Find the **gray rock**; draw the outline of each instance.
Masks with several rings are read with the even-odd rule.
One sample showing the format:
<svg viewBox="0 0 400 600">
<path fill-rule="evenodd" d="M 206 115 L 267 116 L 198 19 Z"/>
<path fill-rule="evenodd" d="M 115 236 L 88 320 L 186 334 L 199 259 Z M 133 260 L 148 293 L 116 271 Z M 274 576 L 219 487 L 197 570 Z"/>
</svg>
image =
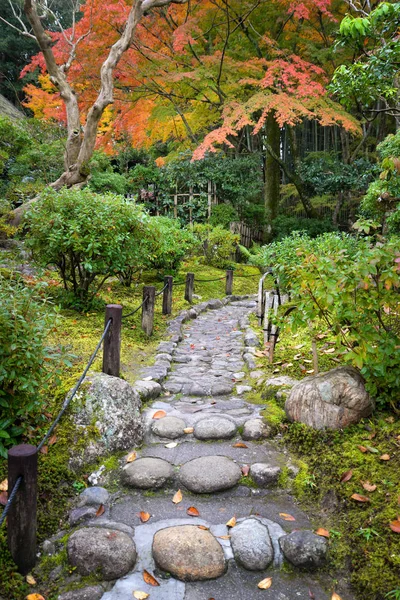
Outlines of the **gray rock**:
<svg viewBox="0 0 400 600">
<path fill-rule="evenodd" d="M 285 404 L 285 410 L 289 420 L 301 422 L 316 429 L 339 429 L 358 422 L 371 414 L 374 408 L 374 402 L 365 389 L 364 381 L 358 371 L 351 367 L 339 367 L 325 373 L 305 378 L 294 386 Z"/>
<path fill-rule="evenodd" d="M 217 540 L 209 531 L 201 530 L 197 526 L 185 525 L 162 529 L 154 535 L 152 550 L 154 559 L 158 567 L 170 573 L 175 577 L 183 581 L 199 581 L 217 578 L 224 574 L 227 567 L 223 549 Z"/>
<path fill-rule="evenodd" d="M 260 370 L 250 371 L 250 378 L 258 380 L 264 377 L 264 372 Z"/>
<path fill-rule="evenodd" d="M 240 565 L 249 570 L 264 570 L 272 561 L 274 557 L 273 547 L 267 527 L 261 523 L 256 519 L 246 519 L 230 530 L 232 548 L 236 560 Z"/>
<path fill-rule="evenodd" d="M 155 381 L 151 380 L 149 381 L 137 380 L 133 387 L 138 393 L 141 399 L 142 400 L 156 399 L 161 393 L 162 388 L 160 384 Z"/>
<path fill-rule="evenodd" d="M 266 463 L 254 463 L 250 468 L 250 473 L 251 477 L 255 483 L 261 487 L 266 487 L 276 485 L 278 481 L 281 471 L 280 467 L 271 466 Z"/>
<path fill-rule="evenodd" d="M 255 332 L 251 330 L 248 330 L 245 335 L 244 341 L 246 346 L 254 347 L 258 347 L 260 346 L 260 342 Z"/>
<path fill-rule="evenodd" d="M 241 380 L 245 378 L 245 372 L 237 372 L 239 373 L 234 373 L 233 376 L 236 380 Z"/>
<path fill-rule="evenodd" d="M 310 531 L 293 531 L 293 532 L 280 538 L 279 543 L 285 557 L 294 565 L 298 567 L 310 568 L 314 568 L 322 566 L 326 560 L 327 548 L 327 543 L 325 538 L 317 535 Z"/>
<path fill-rule="evenodd" d="M 126 534 L 116 530 L 97 528 L 83 528 L 76 531 L 71 535 L 68 541 L 67 546 L 68 561 L 77 571 L 81 575 L 88 575 L 98 573 L 101 578 L 105 580 L 111 580 L 116 579 L 125 575 L 133 568 L 137 557 L 135 545 L 132 539 Z"/>
<path fill-rule="evenodd" d="M 97 461 L 100 456 L 108 453 L 121 451 L 141 444 L 143 437 L 143 429 L 140 411 L 141 407 L 141 402 L 138 392 L 128 383 L 122 379 L 101 373 L 90 374 L 84 381 L 83 390 L 77 394 L 73 415 L 77 428 L 77 436 L 81 438 L 87 435 L 89 440 L 85 445 L 85 450 L 73 451 L 75 444 L 71 444 L 71 465 L 76 468 L 85 463 Z M 97 438 L 93 439 L 93 424 L 99 433 Z"/>
<path fill-rule="evenodd" d="M 218 309 L 223 307 L 223 304 L 221 300 L 217 299 L 211 299 L 213 300 L 209 300 L 207 304 L 207 308 L 213 310 Z"/>
<path fill-rule="evenodd" d="M 154 458 L 146 457 L 138 459 L 124 467 L 122 474 L 122 479 L 125 484 L 132 487 L 143 489 L 156 489 L 161 487 L 173 477 L 174 471 L 172 465 L 168 462 L 159 458 Z"/>
<path fill-rule="evenodd" d="M 54 542 L 50 540 L 45 540 L 42 545 L 42 553 L 45 555 L 54 555 L 56 552 L 56 546 Z"/>
<path fill-rule="evenodd" d="M 254 355 L 250 353 L 246 352 L 247 353 L 244 353 L 243 357 L 249 369 L 252 370 L 256 368 L 256 363 L 254 359 Z"/>
<path fill-rule="evenodd" d="M 243 393 L 250 392 L 252 389 L 252 387 L 247 385 L 240 385 L 236 386 L 236 392 L 238 395 L 242 395 Z"/>
<path fill-rule="evenodd" d="M 194 459 L 184 464 L 181 468 L 179 477 L 182 484 L 191 491 L 197 493 L 209 493 L 228 489 L 236 485 L 240 479 L 242 474 L 241 470 L 238 465 L 228 458 L 223 456 L 207 456 Z"/>
<path fill-rule="evenodd" d="M 265 383 L 265 386 L 268 387 L 268 386 L 275 387 L 290 387 L 290 388 L 297 384 L 299 381 L 293 378 L 288 376 L 283 375 L 281 376 L 269 378 Z"/>
<path fill-rule="evenodd" d="M 170 355 L 172 355 L 177 345 L 176 343 L 172 342 L 163 341 L 159 343 L 157 350 L 160 353 L 166 353 Z"/>
<path fill-rule="evenodd" d="M 125 523 L 114 521 L 108 518 L 103 516 L 101 517 L 97 517 L 93 520 L 84 524 L 86 528 L 90 527 L 110 529 L 111 530 L 116 530 L 126 534 L 132 539 L 134 539 L 134 529 Z"/>
<path fill-rule="evenodd" d="M 226 395 L 231 393 L 234 387 L 234 383 L 232 382 L 220 382 L 213 384 L 211 390 L 211 395 L 216 396 Z"/>
<path fill-rule="evenodd" d="M 69 514 L 69 523 L 71 527 L 75 526 L 85 521 L 95 517 L 98 507 L 90 506 L 84 506 L 72 510 Z"/>
<path fill-rule="evenodd" d="M 153 421 L 151 428 L 152 432 L 162 438 L 175 439 L 183 435 L 184 435 L 184 429 L 186 425 L 185 421 L 177 417 L 170 416 L 170 417 L 167 416 L 161 419 Z"/>
<path fill-rule="evenodd" d="M 104 590 L 101 586 L 95 585 L 97 586 L 91 586 L 79 589 L 76 589 L 72 591 L 66 592 L 58 596 L 58 600 L 100 600 L 104 594 Z"/>
<path fill-rule="evenodd" d="M 268 438 L 271 434 L 271 429 L 268 425 L 264 423 L 262 419 L 250 419 L 244 423 L 242 437 L 245 440 L 259 440 Z"/>
<path fill-rule="evenodd" d="M 157 360 L 163 360 L 168 362 L 172 362 L 172 355 L 168 353 L 165 353 L 161 352 L 163 353 L 158 353 L 155 358 Z"/>
<path fill-rule="evenodd" d="M 107 504 L 109 500 L 109 495 L 108 491 L 104 488 L 99 486 L 93 486 L 85 489 L 80 495 L 78 501 L 78 507 L 87 506 L 97 506 L 97 507 L 101 504 Z"/>
<path fill-rule="evenodd" d="M 197 422 L 194 427 L 194 436 L 198 439 L 202 440 L 221 439 L 228 439 L 234 436 L 236 429 L 236 425 L 234 421 L 223 417 L 215 416 L 211 417 L 208 417 Z"/>
</svg>

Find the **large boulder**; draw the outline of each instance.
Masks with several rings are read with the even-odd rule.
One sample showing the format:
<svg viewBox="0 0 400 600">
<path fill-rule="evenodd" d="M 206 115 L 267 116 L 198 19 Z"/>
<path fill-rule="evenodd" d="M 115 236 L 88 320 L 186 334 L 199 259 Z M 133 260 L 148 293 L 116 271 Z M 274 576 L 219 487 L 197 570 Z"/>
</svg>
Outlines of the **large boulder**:
<svg viewBox="0 0 400 600">
<path fill-rule="evenodd" d="M 329 371 L 315 376 L 307 377 L 293 387 L 285 404 L 286 414 L 289 420 L 303 423 L 317 429 L 339 429 L 358 422 L 371 414 L 374 408 L 374 401 L 366 391 L 363 378 L 353 367 L 339 367 Z"/>
<path fill-rule="evenodd" d="M 133 567 L 136 561 L 137 555 L 135 545 L 131 538 L 127 534 L 117 530 L 98 528 L 83 528 L 76 531 L 70 536 L 67 545 L 68 562 L 76 569 L 78 573 L 85 576 L 98 574 L 101 579 L 108 580 L 114 580 L 127 574 Z"/>
<path fill-rule="evenodd" d="M 141 400 L 138 392 L 128 383 L 122 379 L 101 373 L 91 373 L 84 381 L 73 404 L 74 410 L 74 420 L 76 424 L 78 434 L 77 443 L 74 447 L 71 462 L 71 467 L 80 467 L 83 463 L 97 460 L 99 456 L 109 453 L 128 449 L 141 444 L 143 437 L 143 428 L 141 414 Z M 81 439 L 85 443 L 80 443 Z"/>
</svg>

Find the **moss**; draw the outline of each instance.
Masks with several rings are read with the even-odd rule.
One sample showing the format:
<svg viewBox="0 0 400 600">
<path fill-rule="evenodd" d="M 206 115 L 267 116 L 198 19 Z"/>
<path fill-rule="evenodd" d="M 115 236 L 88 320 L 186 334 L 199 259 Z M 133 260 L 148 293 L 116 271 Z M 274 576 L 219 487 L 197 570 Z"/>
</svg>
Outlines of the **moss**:
<svg viewBox="0 0 400 600">
<path fill-rule="evenodd" d="M 290 480 L 290 476 L 288 467 L 283 467 L 279 476 L 278 481 L 278 486 L 282 488 L 287 488 L 289 484 Z"/>
<path fill-rule="evenodd" d="M 270 400 L 267 406 L 261 413 L 266 423 L 271 427 L 276 429 L 286 420 L 286 416 L 285 412 L 274 400 Z"/>
<path fill-rule="evenodd" d="M 246 476 L 243 475 L 239 481 L 238 484 L 249 488 L 256 489 L 259 487 L 256 483 L 251 477 L 250 475 Z"/>
</svg>

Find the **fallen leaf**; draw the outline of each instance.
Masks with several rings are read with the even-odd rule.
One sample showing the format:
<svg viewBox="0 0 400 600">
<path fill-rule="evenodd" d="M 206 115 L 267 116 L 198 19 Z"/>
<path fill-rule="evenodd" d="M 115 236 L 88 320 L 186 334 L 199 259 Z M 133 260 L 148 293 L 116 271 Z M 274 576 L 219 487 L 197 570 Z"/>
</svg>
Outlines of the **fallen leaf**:
<svg viewBox="0 0 400 600">
<path fill-rule="evenodd" d="M 356 493 L 352 495 L 351 498 L 359 502 L 369 502 L 370 500 L 368 497 L 361 495 L 357 493 Z"/>
<path fill-rule="evenodd" d="M 227 540 L 231 538 L 231 536 L 229 535 L 225 535 L 221 536 L 218 536 L 217 535 L 218 539 Z"/>
<path fill-rule="evenodd" d="M 1 483 L 0 481 L 0 491 L 8 491 L 8 479 L 4 479 Z"/>
<path fill-rule="evenodd" d="M 395 520 L 391 522 L 390 523 L 390 527 L 393 532 L 400 533 L 400 520 Z"/>
<path fill-rule="evenodd" d="M 351 469 L 343 473 L 340 479 L 341 484 L 342 483 L 345 483 L 349 481 L 352 477 L 353 476 L 353 472 Z"/>
<path fill-rule="evenodd" d="M 272 579 L 273 578 L 269 577 L 263 580 L 258 583 L 258 588 L 261 589 L 265 590 L 270 588 L 272 584 Z"/>
<path fill-rule="evenodd" d="M 0 492 L 0 505 L 6 506 L 8 499 L 8 493 L 4 491 L 2 492 Z"/>
<path fill-rule="evenodd" d="M 335 352 L 335 348 L 330 348 L 324 351 L 325 354 L 330 354 Z"/>
<path fill-rule="evenodd" d="M 361 482 L 363 487 L 366 491 L 371 492 L 375 491 L 377 488 L 378 487 L 374 484 L 372 484 L 368 481 L 364 481 L 366 482 Z"/>
<path fill-rule="evenodd" d="M 304 347 L 305 345 L 305 343 L 301 343 L 303 344 L 300 344 L 294 347 L 294 349 L 298 350 Z"/>
<path fill-rule="evenodd" d="M 48 442 L 49 446 L 54 445 L 56 443 L 57 439 L 57 435 L 52 435 L 54 436 L 51 436 Z"/>
<path fill-rule="evenodd" d="M 98 509 L 95 515 L 97 517 L 99 517 L 104 514 L 105 510 L 105 508 L 103 504 L 101 504 Z"/>
<path fill-rule="evenodd" d="M 387 461 L 389 461 L 391 457 L 390 456 L 389 454 L 384 454 L 380 456 L 380 460 Z"/>
<path fill-rule="evenodd" d="M 306 370 L 306 373 L 309 374 L 314 374 L 314 369 L 309 369 L 311 370 Z"/>
<path fill-rule="evenodd" d="M 140 515 L 140 521 L 144 523 L 148 521 L 151 517 L 150 513 L 142 511 L 141 510 L 139 517 Z"/>
<path fill-rule="evenodd" d="M 182 500 L 182 494 L 181 490 L 178 490 L 173 497 L 172 502 L 176 504 L 180 503 Z"/>
<path fill-rule="evenodd" d="M 248 446 L 243 442 L 238 442 L 233 445 L 234 448 L 248 448 Z"/>
<path fill-rule="evenodd" d="M 249 465 L 243 465 L 241 468 L 242 473 L 244 477 L 247 477 L 249 473 L 249 469 L 250 469 Z"/>
<path fill-rule="evenodd" d="M 342 600 L 340 596 L 338 594 L 334 593 L 333 592 L 331 599 L 332 600 Z"/>
<path fill-rule="evenodd" d="M 32 593 L 34 594 L 29 594 L 26 598 L 26 600 L 45 600 L 45 598 L 41 595 L 37 593 Z"/>
<path fill-rule="evenodd" d="M 48 446 L 46 445 L 44 445 L 40 450 L 41 453 L 45 455 L 49 454 L 48 453 Z"/>
<path fill-rule="evenodd" d="M 279 516 L 283 518 L 286 521 L 293 521 L 297 520 L 291 515 L 286 513 L 279 513 Z"/>
<path fill-rule="evenodd" d="M 312 364 L 312 360 L 307 359 L 303 359 L 303 362 L 308 364 Z"/>
<path fill-rule="evenodd" d="M 155 586 L 159 586 L 160 585 L 158 581 L 154 578 L 154 576 L 150 574 L 147 570 L 144 570 L 143 573 L 143 578 L 145 582 L 149 585 Z"/>
<path fill-rule="evenodd" d="M 367 448 L 361 445 L 359 445 L 358 448 L 362 453 L 366 453 L 368 451 Z"/>
<path fill-rule="evenodd" d="M 128 463 L 130 463 L 137 459 L 137 453 L 134 451 L 133 451 L 127 456 L 126 461 Z"/>
<path fill-rule="evenodd" d="M 315 600 L 315 596 L 311 589 L 309 589 L 309 596 L 311 600 Z"/>
<path fill-rule="evenodd" d="M 190 434 L 194 432 L 194 428 L 192 427 L 188 427 L 183 430 L 185 434 Z"/>
<path fill-rule="evenodd" d="M 273 373 L 274 374 L 276 374 L 280 372 L 280 369 L 278 368 L 274 370 Z"/>
<path fill-rule="evenodd" d="M 176 442 L 170 442 L 165 445 L 165 448 L 171 449 L 176 447 L 179 444 Z"/>
<path fill-rule="evenodd" d="M 186 511 L 189 516 L 193 516 L 197 517 L 200 516 L 198 509 L 193 506 L 190 507 L 186 510 L 188 511 Z"/>
<path fill-rule="evenodd" d="M 134 591 L 133 593 L 133 597 L 138 600 L 145 600 L 151 596 L 147 593 L 142 591 Z"/>
<path fill-rule="evenodd" d="M 152 418 L 157 420 L 165 417 L 166 415 L 166 411 L 162 410 L 158 410 L 153 414 Z"/>
<path fill-rule="evenodd" d="M 208 531 L 209 529 L 209 528 L 203 525 L 198 525 L 197 527 L 202 530 L 204 530 Z"/>
<path fill-rule="evenodd" d="M 28 574 L 26 577 L 26 582 L 30 585 L 36 585 L 37 582 L 36 581 L 32 575 Z"/>
<path fill-rule="evenodd" d="M 235 516 L 231 518 L 226 524 L 227 527 L 233 527 L 235 526 L 237 521 L 236 522 L 236 518 Z"/>
<path fill-rule="evenodd" d="M 371 453 L 376 454 L 380 452 L 375 448 L 370 446 L 367 446 L 367 450 Z"/>
<path fill-rule="evenodd" d="M 323 528 L 318 528 L 315 532 L 317 535 L 328 538 L 330 537 L 330 532 Z"/>
</svg>

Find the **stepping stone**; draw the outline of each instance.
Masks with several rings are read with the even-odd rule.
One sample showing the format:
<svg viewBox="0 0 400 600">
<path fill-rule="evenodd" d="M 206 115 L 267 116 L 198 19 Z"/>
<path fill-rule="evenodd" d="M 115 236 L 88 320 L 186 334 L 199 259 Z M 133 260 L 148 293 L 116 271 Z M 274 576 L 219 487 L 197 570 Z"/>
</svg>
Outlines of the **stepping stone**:
<svg viewBox="0 0 400 600">
<path fill-rule="evenodd" d="M 266 487 L 278 484 L 279 477 L 281 473 L 281 468 L 276 466 L 272 466 L 266 463 L 254 463 L 250 468 L 250 475 L 254 482 L 261 487 Z"/>
<path fill-rule="evenodd" d="M 132 487 L 143 489 L 156 489 L 161 487 L 173 477 L 174 473 L 172 465 L 163 459 L 157 458 L 146 457 L 138 459 L 124 467 L 122 474 L 123 483 Z"/>
<path fill-rule="evenodd" d="M 271 429 L 268 425 L 264 423 L 262 419 L 250 419 L 244 423 L 242 437 L 244 440 L 255 441 L 267 438 L 271 435 Z"/>
<path fill-rule="evenodd" d="M 152 432 L 162 438 L 175 439 L 183 435 L 186 424 L 183 420 L 177 417 L 169 416 L 160 419 L 153 422 L 151 428 Z"/>
<path fill-rule="evenodd" d="M 171 527 L 159 531 L 154 535 L 152 550 L 154 559 L 158 567 L 183 581 L 199 581 L 218 578 L 225 573 L 227 566 L 223 550 L 216 538 L 208 531 L 202 530 L 195 526 L 188 525 Z"/>
<path fill-rule="evenodd" d="M 87 506 L 85 505 L 98 507 L 101 504 L 107 504 L 109 499 L 109 495 L 108 491 L 104 488 L 99 486 L 96 486 L 87 488 L 80 494 L 78 503 L 78 507 Z"/>
<path fill-rule="evenodd" d="M 251 570 L 264 570 L 272 561 L 274 557 L 274 553 L 272 544 L 269 533 L 268 528 L 256 519 L 246 519 L 234 527 L 230 532 L 232 549 L 237 562 L 246 569 Z"/>
<path fill-rule="evenodd" d="M 72 591 L 66 592 L 58 596 L 58 600 L 99 600 L 103 597 L 104 593 L 104 589 L 99 585 L 91 586 L 79 589 L 76 589 Z"/>
<path fill-rule="evenodd" d="M 238 465 L 228 458 L 223 456 L 207 456 L 194 459 L 184 464 L 181 468 L 179 477 L 182 484 L 191 491 L 197 493 L 209 493 L 228 489 L 234 487 L 240 479 L 242 474 L 241 470 Z"/>
<path fill-rule="evenodd" d="M 116 579 L 125 575 L 132 569 L 136 561 L 137 555 L 135 545 L 131 538 L 125 533 L 115 530 L 99 528 L 83 528 L 76 531 L 69 537 L 67 545 L 68 562 L 76 569 L 78 573 L 85 576 L 99 574 L 101 578 L 108 581 Z"/>
<path fill-rule="evenodd" d="M 322 566 L 326 560 L 327 548 L 327 542 L 325 538 L 317 535 L 310 531 L 293 531 L 293 532 L 279 539 L 280 546 L 285 557 L 294 565 L 298 567 L 310 568 L 311 569 Z"/>
<path fill-rule="evenodd" d="M 204 440 L 228 439 L 234 436 L 236 429 L 236 424 L 229 419 L 222 417 L 216 417 L 204 418 L 196 423 L 194 429 L 194 435 L 197 439 Z"/>
</svg>

